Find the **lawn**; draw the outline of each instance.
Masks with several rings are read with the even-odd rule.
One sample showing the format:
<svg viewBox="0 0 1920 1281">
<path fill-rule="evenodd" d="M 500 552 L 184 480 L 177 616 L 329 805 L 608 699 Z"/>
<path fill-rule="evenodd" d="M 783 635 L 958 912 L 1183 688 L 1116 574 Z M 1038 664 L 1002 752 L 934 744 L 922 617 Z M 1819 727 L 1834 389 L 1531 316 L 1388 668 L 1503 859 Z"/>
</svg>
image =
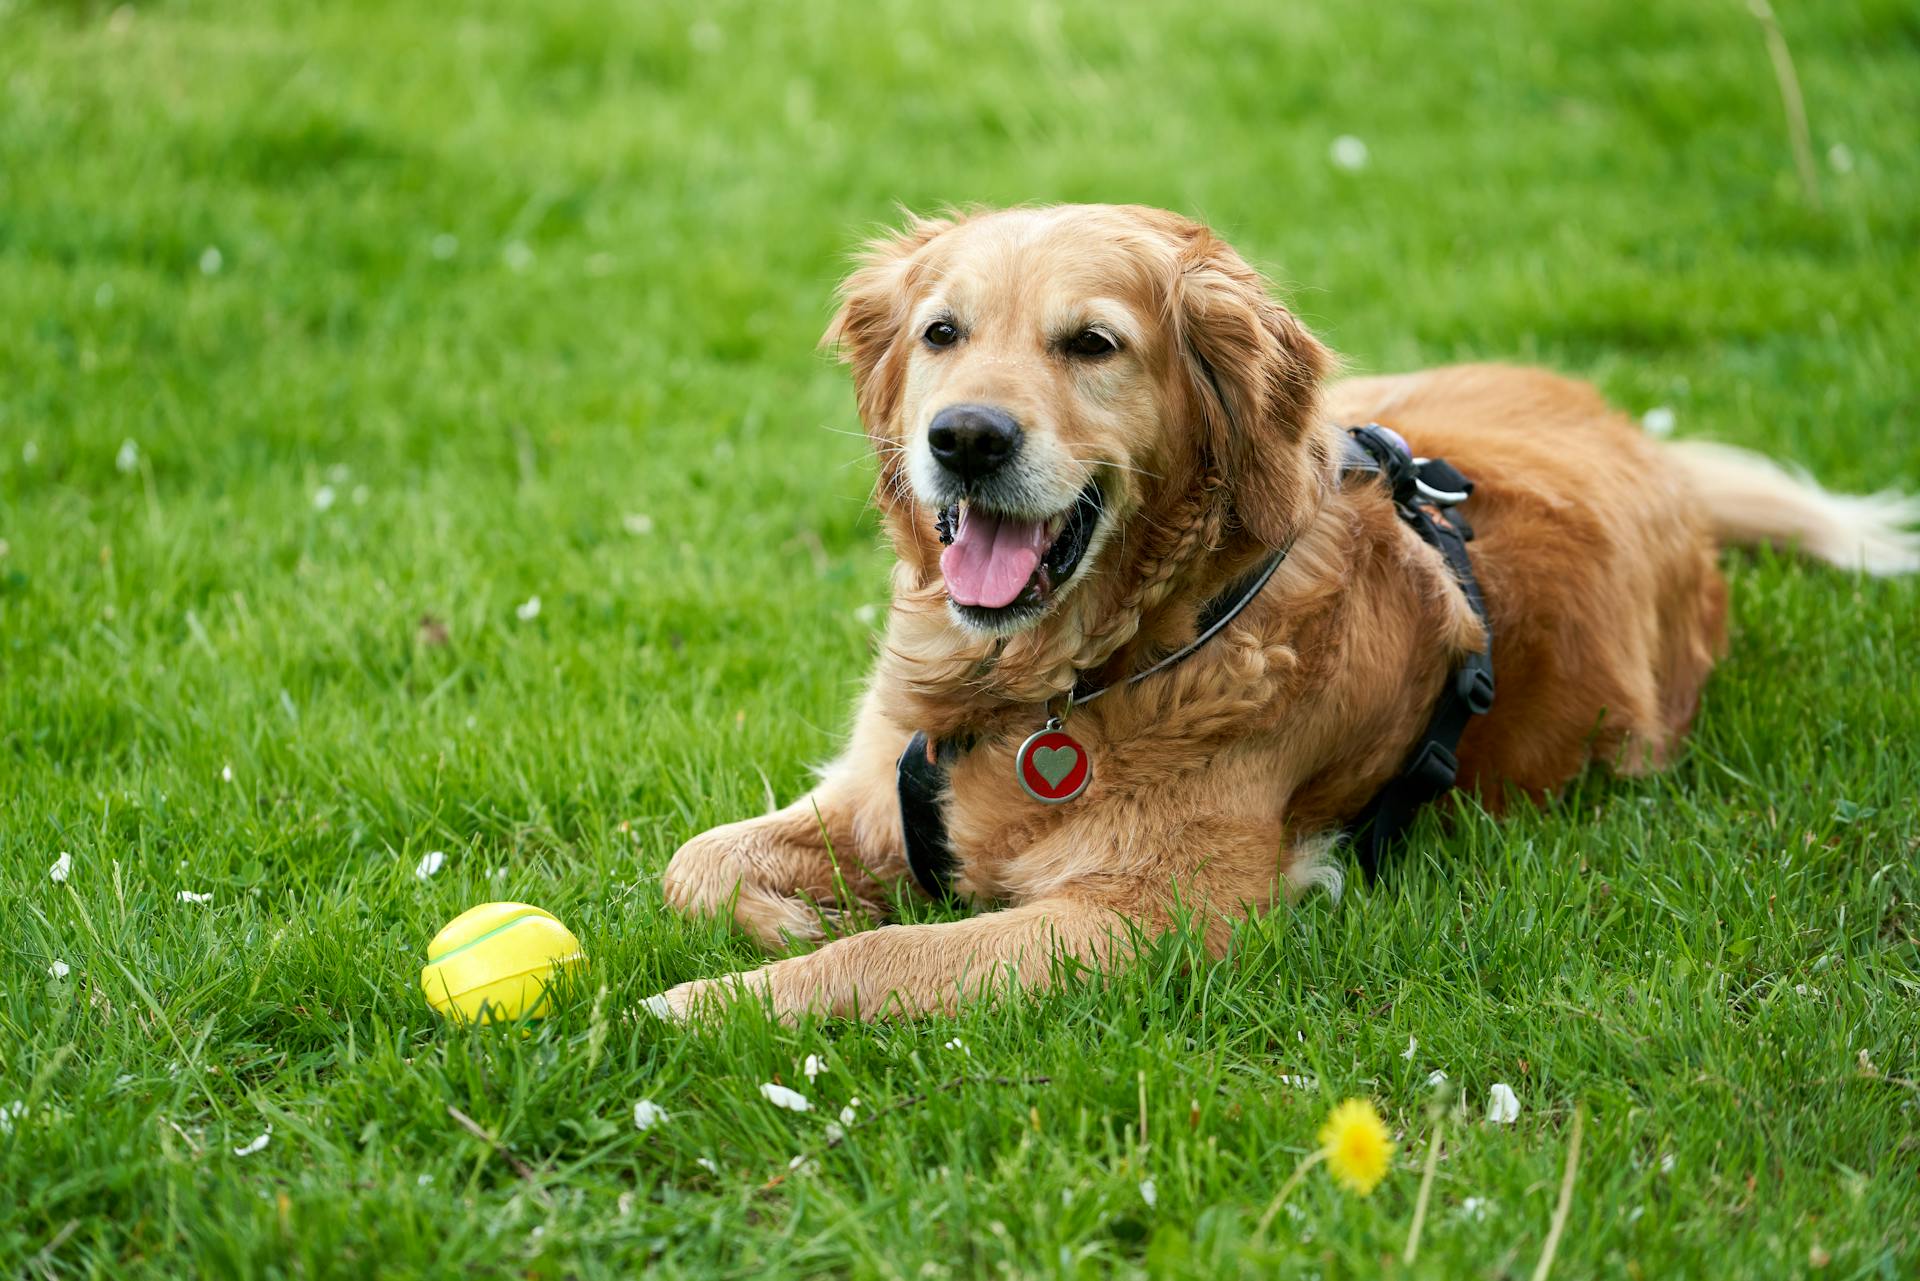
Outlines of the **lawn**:
<svg viewBox="0 0 1920 1281">
<path fill-rule="evenodd" d="M 1659 779 L 1588 778 L 1544 811 L 1423 826 L 1385 881 L 1250 922 L 1221 965 L 1176 938 L 1119 976 L 942 1022 L 774 1027 L 749 1010 L 706 1032 L 626 1016 L 662 986 L 751 962 L 741 939 L 663 912 L 658 873 L 687 835 L 792 796 L 835 745 L 885 614 L 885 572 L 847 378 L 816 346 L 848 249 L 905 203 L 1136 200 L 1203 215 L 1276 276 L 1303 316 L 1359 370 L 1474 358 L 1532 359 L 1593 378 L 1630 411 L 1669 410 L 1679 431 L 1766 448 L 1845 488 L 1919 487 L 1920 18 L 1908 0 L 1780 6 L 1809 118 L 1811 173 L 1800 176 L 1762 26 L 1742 3 L 1077 4 L 407 3 L 0 4 L 0 1272 L 31 1275 L 861 1275 L 1530 1276 L 1543 1246 L 1579 1108 L 1585 1140 L 1553 1276 L 1911 1277 L 1920 1261 L 1920 588 L 1732 554 L 1733 637 L 1688 755 Z M 561 1013 L 524 1036 L 442 1026 L 416 987 L 426 940 L 466 905 L 501 897 L 543 904 L 578 930 L 593 968 Z M 1262 1235 L 1257 1221 L 1337 1100 L 1370 1096 L 1401 1142 L 1394 1174 L 1365 1201 L 1315 1171 Z M 1433 1127 L 1446 1129 L 1419 1259 L 1399 1264 Z M 1517 1094 L 1515 1123 L 1482 1120 L 1495 1082 Z M 804 1115 L 763 1100 L 766 1081 L 811 1097 Z M 844 1143 L 825 1127 L 858 1097 Z"/>
</svg>

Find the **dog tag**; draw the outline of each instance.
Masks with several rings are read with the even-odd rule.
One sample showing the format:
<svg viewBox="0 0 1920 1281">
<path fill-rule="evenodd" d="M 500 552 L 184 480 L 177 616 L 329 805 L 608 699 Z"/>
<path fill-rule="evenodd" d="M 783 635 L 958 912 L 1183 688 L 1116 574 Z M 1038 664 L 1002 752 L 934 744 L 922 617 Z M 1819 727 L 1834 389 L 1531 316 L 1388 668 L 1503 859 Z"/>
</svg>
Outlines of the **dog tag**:
<svg viewBox="0 0 1920 1281">
<path fill-rule="evenodd" d="M 1048 804 L 1064 803 L 1077 797 L 1091 781 L 1091 761 L 1083 746 L 1075 739 L 1063 731 L 1059 719 L 1054 718 L 1041 730 L 1024 741 L 1016 756 L 1016 774 L 1023 789 L 1035 799 Z"/>
</svg>

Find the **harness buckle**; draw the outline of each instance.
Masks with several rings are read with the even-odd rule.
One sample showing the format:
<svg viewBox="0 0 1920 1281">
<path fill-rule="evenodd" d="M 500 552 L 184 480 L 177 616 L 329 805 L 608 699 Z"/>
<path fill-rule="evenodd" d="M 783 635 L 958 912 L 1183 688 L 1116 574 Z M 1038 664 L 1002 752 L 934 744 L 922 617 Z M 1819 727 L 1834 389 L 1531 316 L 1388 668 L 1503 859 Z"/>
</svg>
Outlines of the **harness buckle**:
<svg viewBox="0 0 1920 1281">
<path fill-rule="evenodd" d="M 1454 784 L 1459 768 L 1457 758 L 1451 750 L 1437 741 L 1428 740 L 1404 773 L 1409 780 L 1417 780 L 1439 792 L 1444 791 Z"/>
<path fill-rule="evenodd" d="M 1480 655 L 1476 655 L 1459 670 L 1456 676 L 1456 692 L 1472 714 L 1484 715 L 1492 708 L 1495 691 L 1493 675 Z"/>
<path fill-rule="evenodd" d="M 1416 474 L 1413 480 L 1414 489 L 1425 500 L 1432 505 L 1443 508 L 1455 506 L 1465 502 L 1470 496 L 1470 490 L 1452 490 L 1438 488 L 1428 483 L 1423 474 Z M 1413 459 L 1416 468 L 1424 469 L 1431 460 L 1420 458 Z"/>
</svg>

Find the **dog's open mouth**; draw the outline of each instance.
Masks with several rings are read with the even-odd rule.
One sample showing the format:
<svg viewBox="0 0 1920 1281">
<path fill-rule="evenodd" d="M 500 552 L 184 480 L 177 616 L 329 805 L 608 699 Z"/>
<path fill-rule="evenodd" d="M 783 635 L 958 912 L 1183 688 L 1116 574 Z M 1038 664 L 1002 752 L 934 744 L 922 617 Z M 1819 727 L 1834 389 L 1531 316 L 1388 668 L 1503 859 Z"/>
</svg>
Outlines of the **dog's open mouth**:
<svg viewBox="0 0 1920 1281">
<path fill-rule="evenodd" d="M 1067 509 L 1043 520 L 992 512 L 976 503 L 956 503 L 939 514 L 938 530 L 945 547 L 940 563 L 950 599 L 964 617 L 984 625 L 998 625 L 1043 610 L 1077 570 L 1091 542 L 1103 506 L 1099 486 L 1091 482 Z"/>
</svg>

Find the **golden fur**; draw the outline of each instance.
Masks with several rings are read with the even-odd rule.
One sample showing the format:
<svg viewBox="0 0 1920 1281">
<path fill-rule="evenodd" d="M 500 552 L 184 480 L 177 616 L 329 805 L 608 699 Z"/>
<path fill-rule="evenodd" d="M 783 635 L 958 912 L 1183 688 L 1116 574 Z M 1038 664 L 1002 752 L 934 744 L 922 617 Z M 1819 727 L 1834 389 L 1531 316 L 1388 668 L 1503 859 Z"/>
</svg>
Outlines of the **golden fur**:
<svg viewBox="0 0 1920 1281">
<path fill-rule="evenodd" d="M 725 914 L 769 949 L 844 935 L 747 973 L 684 984 L 649 1001 L 652 1011 L 674 1017 L 745 993 L 789 1017 L 805 1010 L 862 1016 L 944 1010 L 1006 984 L 1045 985 L 1058 955 L 1105 966 L 1180 910 L 1198 912 L 1217 950 L 1236 919 L 1330 874 L 1319 864 L 1331 837 L 1401 766 L 1460 655 L 1481 644 L 1481 627 L 1439 556 L 1408 531 L 1379 485 L 1339 479 L 1339 425 L 1380 422 L 1474 478 L 1472 552 L 1494 628 L 1498 699 L 1461 742 L 1462 783 L 1496 811 L 1514 794 L 1543 797 L 1595 759 L 1622 771 L 1660 766 L 1686 733 L 1725 631 L 1717 536 L 1799 541 L 1830 559 L 1911 568 L 1910 510 L 1855 508 L 1763 463 L 1656 444 L 1585 385 L 1537 370 L 1478 365 L 1325 384 L 1333 359 L 1232 249 L 1192 220 L 1138 207 L 1067 206 L 919 220 L 874 244 L 846 284 L 829 336 L 851 365 L 859 410 L 881 462 L 876 498 L 897 558 L 886 642 L 844 750 L 811 793 L 778 814 L 719 827 L 683 845 L 664 874 L 666 900 L 683 910 Z M 1035 484 L 1058 499 L 1097 479 L 1107 508 L 1083 565 L 1037 623 L 1009 632 L 964 625 L 947 606 L 931 507 L 916 488 L 930 416 L 959 401 L 998 404 L 1022 421 Z M 1013 752 L 1081 672 L 1119 679 L 1192 639 L 1200 606 L 1278 547 L 1292 550 L 1267 588 L 1225 631 L 1183 664 L 1073 712 L 1068 726 L 1097 762 L 1089 790 L 1066 806 L 1037 804 L 1015 786 Z M 960 894 L 1001 908 L 959 922 L 865 930 L 907 875 L 895 789 L 895 760 L 914 731 L 975 741 L 952 768 L 948 818 Z M 1121 350 L 1093 364 L 1061 358 L 1055 336 L 1095 323 L 1118 335 Z M 934 352 L 918 339 L 934 313 L 962 316 L 968 340 Z"/>
</svg>

